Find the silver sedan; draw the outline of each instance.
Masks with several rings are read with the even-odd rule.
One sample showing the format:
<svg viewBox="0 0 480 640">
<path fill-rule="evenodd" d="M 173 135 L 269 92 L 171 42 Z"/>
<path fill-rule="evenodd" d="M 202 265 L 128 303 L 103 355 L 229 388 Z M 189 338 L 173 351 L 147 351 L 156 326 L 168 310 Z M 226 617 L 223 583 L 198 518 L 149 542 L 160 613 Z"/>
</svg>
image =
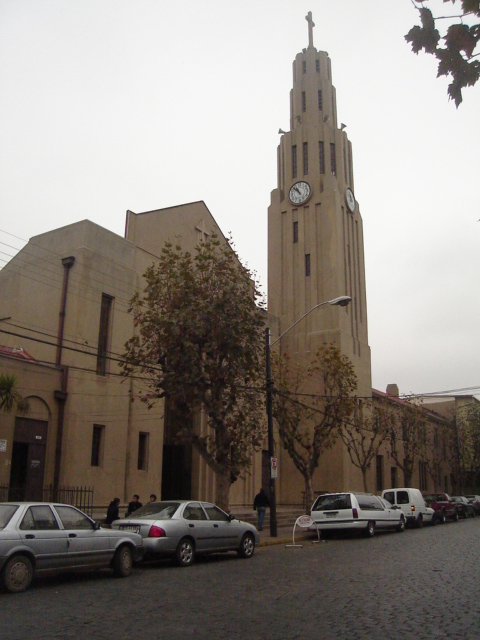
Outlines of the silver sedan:
<svg viewBox="0 0 480 640">
<path fill-rule="evenodd" d="M 99 528 L 99 524 L 74 507 L 62 504 L 38 503 L 0 503 L 0 581 L 9 592 L 21 592 L 28 588 L 35 574 L 45 574 L 74 569 L 90 569 L 106 567 L 112 567 L 116 576 L 125 577 L 131 573 L 133 562 L 143 559 L 143 546 L 141 537 L 131 533 Z"/>
<path fill-rule="evenodd" d="M 148 503 L 130 515 L 128 519 L 115 521 L 111 526 L 119 531 L 139 533 L 142 537 L 146 555 L 155 556 L 172 556 L 181 567 L 191 565 L 197 554 L 209 554 L 219 552 L 236 551 L 241 558 L 249 558 L 253 555 L 255 546 L 259 541 L 259 533 L 253 525 L 236 519 L 212 503 L 188 500 L 170 500 Z"/>
</svg>

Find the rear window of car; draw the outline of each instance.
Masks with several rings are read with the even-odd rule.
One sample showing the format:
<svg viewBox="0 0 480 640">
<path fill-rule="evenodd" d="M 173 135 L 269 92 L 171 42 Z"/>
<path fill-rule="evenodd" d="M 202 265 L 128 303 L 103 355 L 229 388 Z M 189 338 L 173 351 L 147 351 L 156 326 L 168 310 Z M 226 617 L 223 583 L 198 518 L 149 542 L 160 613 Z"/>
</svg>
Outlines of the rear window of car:
<svg viewBox="0 0 480 640">
<path fill-rule="evenodd" d="M 427 501 L 431 502 L 444 501 L 444 496 L 440 494 L 426 494 L 428 495 L 424 495 L 424 500 Z"/>
<path fill-rule="evenodd" d="M 167 501 L 163 501 L 161 502 L 151 502 L 146 504 L 130 515 L 130 519 L 145 519 L 166 520 L 171 519 L 178 508 L 180 503 Z"/>
<path fill-rule="evenodd" d="M 349 494 L 332 494 L 330 495 L 326 494 L 318 497 L 313 506 L 311 511 L 328 511 L 344 509 L 352 509 L 351 498 Z"/>
<path fill-rule="evenodd" d="M 18 505 L 0 505 L 0 529 L 4 529 L 17 509 L 18 509 Z"/>
</svg>

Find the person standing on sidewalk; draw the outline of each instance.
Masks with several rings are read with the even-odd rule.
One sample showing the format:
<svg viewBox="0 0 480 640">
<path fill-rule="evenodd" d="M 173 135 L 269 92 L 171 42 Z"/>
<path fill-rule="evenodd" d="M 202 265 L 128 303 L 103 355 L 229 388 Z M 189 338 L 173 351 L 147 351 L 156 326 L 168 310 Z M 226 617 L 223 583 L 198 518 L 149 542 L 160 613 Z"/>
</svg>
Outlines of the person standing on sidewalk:
<svg viewBox="0 0 480 640">
<path fill-rule="evenodd" d="M 266 493 L 264 488 L 262 487 L 259 493 L 255 496 L 254 500 L 253 509 L 257 511 L 258 517 L 258 523 L 257 527 L 259 531 L 263 531 L 263 523 L 267 506 L 270 507 L 269 499 Z"/>
</svg>

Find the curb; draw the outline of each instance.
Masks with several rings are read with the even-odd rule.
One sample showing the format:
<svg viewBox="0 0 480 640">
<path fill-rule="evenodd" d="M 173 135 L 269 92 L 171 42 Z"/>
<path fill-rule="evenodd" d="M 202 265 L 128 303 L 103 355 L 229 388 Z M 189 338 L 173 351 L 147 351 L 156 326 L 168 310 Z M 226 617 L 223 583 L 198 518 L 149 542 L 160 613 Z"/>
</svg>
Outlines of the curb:
<svg viewBox="0 0 480 640">
<path fill-rule="evenodd" d="M 291 544 L 293 541 L 293 536 L 283 537 L 272 538 L 270 537 L 265 540 L 259 542 L 257 546 L 258 548 L 271 546 L 283 544 Z M 307 534 L 297 534 L 295 537 L 296 540 L 303 541 L 307 541 L 312 538 Z"/>
</svg>

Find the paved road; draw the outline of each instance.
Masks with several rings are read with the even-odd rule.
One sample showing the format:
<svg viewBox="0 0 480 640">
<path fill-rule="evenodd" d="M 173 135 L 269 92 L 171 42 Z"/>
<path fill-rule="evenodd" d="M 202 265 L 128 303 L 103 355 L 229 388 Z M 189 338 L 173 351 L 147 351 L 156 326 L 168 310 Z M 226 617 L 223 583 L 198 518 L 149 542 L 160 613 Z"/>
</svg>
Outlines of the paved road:
<svg viewBox="0 0 480 640">
<path fill-rule="evenodd" d="M 302 549 L 286 549 L 283 545 L 257 549 L 252 560 L 238 560 L 235 555 L 209 557 L 186 569 L 175 568 L 165 561 L 136 569 L 131 577 L 121 580 L 112 578 L 109 572 L 40 579 L 23 595 L 0 594 L 0 640 L 110 638 L 143 640 L 172 639 L 290 640 L 296 638 L 334 639 L 393 638 L 442 638 L 475 639 L 480 636 L 480 518 L 419 530 L 381 534 L 370 540 L 354 538 L 338 539 L 317 545 L 307 542 Z"/>
</svg>

